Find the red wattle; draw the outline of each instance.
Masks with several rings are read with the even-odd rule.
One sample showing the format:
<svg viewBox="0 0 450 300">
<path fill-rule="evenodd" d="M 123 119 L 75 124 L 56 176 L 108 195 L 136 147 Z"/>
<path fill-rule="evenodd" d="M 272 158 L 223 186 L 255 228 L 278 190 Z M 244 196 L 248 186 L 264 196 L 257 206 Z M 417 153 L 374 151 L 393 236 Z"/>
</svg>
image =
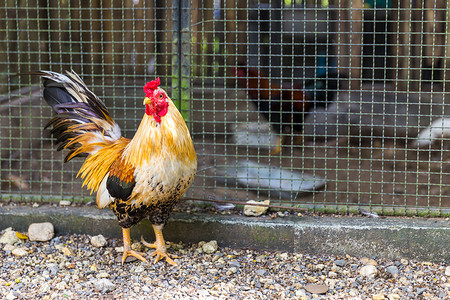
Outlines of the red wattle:
<svg viewBox="0 0 450 300">
<path fill-rule="evenodd" d="M 168 110 L 168 106 L 163 107 L 158 113 L 158 116 L 162 117 L 166 115 Z"/>
<path fill-rule="evenodd" d="M 147 115 L 151 115 L 151 110 L 149 104 L 146 104 L 145 107 L 145 112 Z"/>
</svg>

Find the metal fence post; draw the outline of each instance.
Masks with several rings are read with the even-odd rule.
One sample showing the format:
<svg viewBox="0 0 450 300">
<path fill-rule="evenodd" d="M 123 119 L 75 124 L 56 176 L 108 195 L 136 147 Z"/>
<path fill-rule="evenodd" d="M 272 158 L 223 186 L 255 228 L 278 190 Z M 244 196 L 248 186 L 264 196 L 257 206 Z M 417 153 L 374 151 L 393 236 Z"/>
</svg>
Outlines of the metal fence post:
<svg viewBox="0 0 450 300">
<path fill-rule="evenodd" d="M 177 98 L 173 100 L 177 105 L 186 122 L 189 120 L 189 72 L 190 65 L 189 54 L 190 50 L 189 33 L 189 22 L 190 24 L 189 7 L 190 3 L 189 0 L 173 0 L 173 32 L 172 71 L 172 95 Z"/>
</svg>

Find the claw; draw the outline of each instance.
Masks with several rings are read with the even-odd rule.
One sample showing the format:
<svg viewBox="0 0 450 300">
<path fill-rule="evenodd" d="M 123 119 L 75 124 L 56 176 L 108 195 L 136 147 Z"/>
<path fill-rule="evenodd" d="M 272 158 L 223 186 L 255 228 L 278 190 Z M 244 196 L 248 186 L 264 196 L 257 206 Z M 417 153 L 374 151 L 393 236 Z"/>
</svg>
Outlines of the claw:
<svg viewBox="0 0 450 300">
<path fill-rule="evenodd" d="M 141 243 L 145 246 L 149 248 L 156 248 L 156 243 L 149 243 L 144 240 L 143 236 L 141 236 Z"/>
<path fill-rule="evenodd" d="M 155 256 L 154 264 L 155 263 L 156 263 L 162 259 L 165 258 L 168 263 L 174 266 L 178 265 L 174 262 L 172 258 L 179 258 L 178 256 L 167 253 L 167 249 L 163 237 L 161 229 L 154 225 L 153 226 L 155 232 L 156 240 L 154 243 L 149 243 L 144 240 L 142 236 L 141 237 L 141 243 L 146 247 L 155 249 L 155 251 L 151 253 L 151 256 Z"/>
<path fill-rule="evenodd" d="M 154 263 L 156 263 L 160 260 L 164 258 L 165 258 L 167 262 L 173 266 L 177 266 L 176 262 L 174 261 L 173 260 L 167 252 L 161 252 L 160 250 L 156 250 L 150 255 L 155 257 Z M 171 256 L 174 258 L 179 258 L 176 256 Z"/>
<path fill-rule="evenodd" d="M 128 256 L 132 256 L 146 263 L 148 263 L 147 259 L 146 259 L 141 255 L 144 255 L 144 253 L 133 251 L 135 250 L 125 250 L 125 248 L 123 253 L 122 260 L 122 265 L 124 264 Z"/>
<path fill-rule="evenodd" d="M 123 228 L 123 235 L 124 249 L 122 259 L 122 265 L 124 264 L 128 256 L 132 256 L 142 261 L 147 263 L 149 261 L 143 257 L 144 253 L 139 252 L 132 250 L 130 245 L 131 243 L 130 233 L 130 229 L 128 228 Z"/>
</svg>

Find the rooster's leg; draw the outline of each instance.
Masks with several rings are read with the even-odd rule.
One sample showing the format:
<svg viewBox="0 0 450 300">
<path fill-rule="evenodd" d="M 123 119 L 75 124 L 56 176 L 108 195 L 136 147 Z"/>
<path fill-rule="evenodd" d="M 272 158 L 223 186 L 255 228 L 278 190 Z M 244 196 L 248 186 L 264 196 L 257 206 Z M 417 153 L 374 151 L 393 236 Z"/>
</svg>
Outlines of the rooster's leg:
<svg viewBox="0 0 450 300">
<path fill-rule="evenodd" d="M 168 263 L 174 266 L 176 266 L 176 264 L 172 259 L 168 253 L 166 247 L 162 232 L 162 226 L 154 225 L 152 225 L 155 233 L 156 240 L 155 242 L 151 244 L 147 242 L 141 237 L 141 241 L 143 245 L 150 248 L 154 248 L 155 250 L 152 254 L 152 256 L 156 256 L 154 261 L 155 263 L 162 259 L 163 258 L 165 258 Z M 176 258 L 176 255 L 172 257 Z"/>
<path fill-rule="evenodd" d="M 140 253 L 133 250 L 131 250 L 131 246 L 130 229 L 128 228 L 122 228 L 123 232 L 123 242 L 124 244 L 123 249 L 122 264 L 124 264 L 127 257 L 129 256 L 133 256 L 140 260 L 144 262 L 148 261 L 143 257 L 143 253 Z"/>
</svg>

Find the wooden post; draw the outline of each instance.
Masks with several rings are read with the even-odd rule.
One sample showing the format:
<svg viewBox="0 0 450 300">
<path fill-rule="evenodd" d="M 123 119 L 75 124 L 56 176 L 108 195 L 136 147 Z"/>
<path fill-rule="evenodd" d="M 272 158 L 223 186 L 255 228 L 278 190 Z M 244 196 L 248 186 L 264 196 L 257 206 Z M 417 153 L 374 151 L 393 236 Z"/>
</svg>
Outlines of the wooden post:
<svg viewBox="0 0 450 300">
<path fill-rule="evenodd" d="M 337 29 L 336 40 L 338 44 L 337 55 L 337 66 L 340 73 L 345 75 L 349 75 L 349 48 L 349 27 L 347 21 L 349 17 L 348 6 L 348 0 L 337 0 Z"/>
<path fill-rule="evenodd" d="M 352 0 L 351 5 L 350 18 L 351 22 L 350 27 L 350 52 L 351 56 L 350 61 L 351 87 L 352 90 L 360 90 L 362 87 L 361 69 L 362 61 L 362 49 L 363 21 L 363 0 Z"/>
<path fill-rule="evenodd" d="M 155 6 L 157 10 L 156 14 L 157 18 L 157 37 L 158 49 L 156 61 L 157 63 L 157 72 L 156 72 L 159 76 L 166 77 L 170 76 L 172 73 L 171 69 L 172 49 L 172 0 L 163 1 L 161 0 L 155 0 L 156 5 Z"/>
<path fill-rule="evenodd" d="M 215 28 L 214 25 L 214 0 L 204 0 L 204 10 L 203 29 L 200 40 L 198 42 L 202 48 L 202 55 L 201 64 L 202 74 L 206 74 L 208 76 L 213 76 L 214 64 L 214 34 L 213 32 Z M 202 46 L 206 43 L 206 47 Z"/>
<path fill-rule="evenodd" d="M 112 4 L 112 0 L 108 0 L 104 1 L 100 1 L 103 9 L 102 13 L 103 17 L 102 19 L 103 27 L 103 61 L 104 65 L 105 73 L 111 74 L 113 69 L 113 35 L 112 31 L 113 23 Z"/>
<path fill-rule="evenodd" d="M 69 4 L 70 4 L 70 16 L 71 24 L 70 22 L 71 38 L 71 48 L 73 52 L 72 57 L 72 61 L 82 62 L 81 45 L 81 12 L 80 8 L 79 1 L 72 0 Z M 82 65 L 73 66 L 73 70 L 79 74 L 81 74 L 82 70 Z"/>
<path fill-rule="evenodd" d="M 445 34 L 446 32 L 445 41 L 445 51 L 444 53 L 445 57 L 444 66 L 443 83 L 443 87 L 444 91 L 449 92 L 450 92 L 450 10 L 450 5 L 447 1 L 446 17 L 446 21 Z"/>
<path fill-rule="evenodd" d="M 227 67 L 232 66 L 237 66 L 236 53 L 237 33 L 236 18 L 237 14 L 236 11 L 236 7 L 235 0 L 225 0 L 226 7 L 225 16 L 225 37 L 227 57 L 226 58 L 226 63 Z M 227 85 L 231 85 L 236 81 L 231 77 L 227 77 Z"/>
<path fill-rule="evenodd" d="M 124 70 L 125 74 L 129 74 L 133 73 L 133 70 L 135 66 L 135 61 L 136 55 L 135 49 L 137 41 L 133 40 L 134 26 L 133 14 L 134 14 L 134 0 L 123 0 L 124 19 L 122 20 L 124 29 L 124 35 L 123 39 L 124 43 L 123 48 L 123 58 Z"/>
<path fill-rule="evenodd" d="M 412 36 L 411 31 L 412 11 L 412 5 L 411 0 L 400 0 L 399 15 L 400 17 L 398 21 L 400 25 L 399 30 L 398 57 L 399 55 L 398 62 L 399 73 L 398 80 L 398 85 L 400 90 L 406 90 L 408 86 L 411 79 L 410 68 L 410 56 Z"/>
</svg>

